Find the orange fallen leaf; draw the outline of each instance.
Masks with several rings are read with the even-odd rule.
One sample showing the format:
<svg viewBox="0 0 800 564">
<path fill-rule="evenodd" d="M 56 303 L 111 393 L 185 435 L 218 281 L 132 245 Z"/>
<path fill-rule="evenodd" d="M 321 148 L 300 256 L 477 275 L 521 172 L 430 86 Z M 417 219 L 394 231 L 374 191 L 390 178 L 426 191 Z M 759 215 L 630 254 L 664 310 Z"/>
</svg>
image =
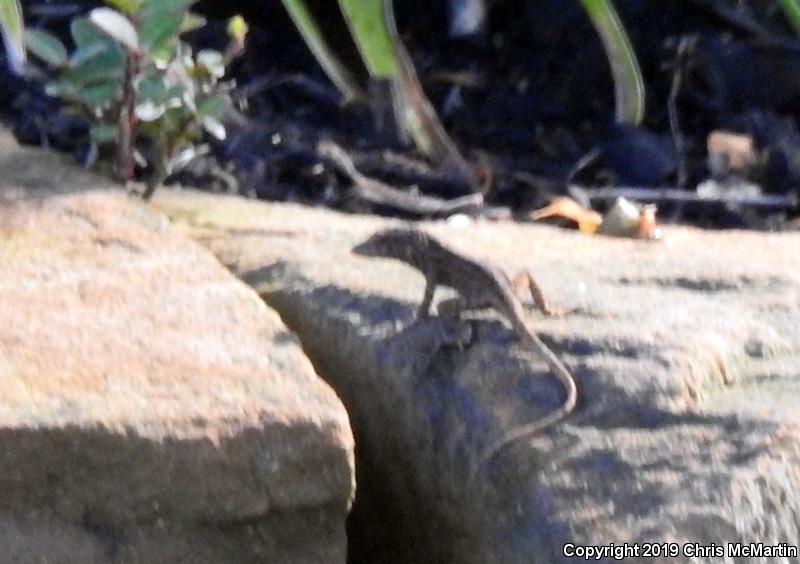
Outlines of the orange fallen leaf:
<svg viewBox="0 0 800 564">
<path fill-rule="evenodd" d="M 533 221 L 551 217 L 559 217 L 567 219 L 577 223 L 580 231 L 586 233 L 595 233 L 602 223 L 602 216 L 598 213 L 590 209 L 584 207 L 574 200 L 568 197 L 557 197 L 548 205 L 530 213 L 530 217 Z"/>
<path fill-rule="evenodd" d="M 620 197 L 603 217 L 598 212 L 584 207 L 574 200 L 568 197 L 557 197 L 548 205 L 530 213 L 529 218 L 535 221 L 546 218 L 555 217 L 565 218 L 578 224 L 578 228 L 581 232 L 590 234 L 598 232 L 605 235 L 643 239 L 656 240 L 660 238 L 661 232 L 657 225 L 655 205 L 647 205 L 641 206 Z"/>
</svg>

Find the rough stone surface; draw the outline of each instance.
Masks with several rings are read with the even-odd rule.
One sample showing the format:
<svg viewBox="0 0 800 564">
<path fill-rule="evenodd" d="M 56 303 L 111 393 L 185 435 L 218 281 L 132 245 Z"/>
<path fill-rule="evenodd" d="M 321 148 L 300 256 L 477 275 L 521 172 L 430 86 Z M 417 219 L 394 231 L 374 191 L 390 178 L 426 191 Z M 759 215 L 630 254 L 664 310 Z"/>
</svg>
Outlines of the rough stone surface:
<svg viewBox="0 0 800 564">
<path fill-rule="evenodd" d="M 18 144 L 12 132 L 0 125 L 0 152 L 6 152 L 18 149 Z"/>
<path fill-rule="evenodd" d="M 44 199 L 56 194 L 66 194 L 95 189 L 108 186 L 109 182 L 75 165 L 74 160 L 67 156 L 36 148 L 26 147 L 18 147 L 12 134 L 0 127 L 0 201 L 19 199 Z"/>
<path fill-rule="evenodd" d="M 0 157 L 0 418 L 0 563 L 75 563 L 333 563 L 346 561 L 345 519 L 354 490 L 353 441 L 346 412 L 331 388 L 318 378 L 295 337 L 251 289 L 231 275 L 209 252 L 172 229 L 167 220 L 119 191 L 95 189 L 102 181 L 83 171 L 67 170 L 55 177 L 45 153 L 29 150 Z M 54 178 L 75 182 L 81 193 L 54 195 L 45 185 Z"/>
<path fill-rule="evenodd" d="M 531 268 L 551 303 L 567 310 L 563 317 L 532 320 L 543 339 L 553 346 L 577 375 L 580 398 L 577 413 L 551 431 L 509 446 L 490 463 L 473 489 L 465 488 L 466 473 L 477 452 L 506 429 L 529 421 L 558 406 L 562 391 L 542 360 L 519 347 L 509 329 L 490 315 L 475 322 L 479 342 L 464 350 L 428 351 L 437 322 L 413 323 L 413 313 L 423 293 L 423 277 L 401 263 L 353 257 L 348 249 L 388 222 L 286 205 L 271 205 L 189 193 L 163 193 L 155 203 L 253 285 L 299 335 L 316 366 L 342 397 L 354 426 L 358 451 L 359 488 L 351 525 L 351 548 L 358 562 L 561 562 L 563 543 L 600 544 L 631 542 L 725 543 L 741 541 L 800 544 L 800 449 L 796 409 L 800 392 L 800 235 L 666 228 L 663 242 L 654 243 L 589 236 L 547 227 L 481 222 L 464 229 L 437 222 L 422 226 L 454 246 L 512 270 Z M 795 562 L 799 559 L 752 558 L 736 562 Z M 711 562 L 719 559 L 681 557 L 667 561 Z"/>
</svg>

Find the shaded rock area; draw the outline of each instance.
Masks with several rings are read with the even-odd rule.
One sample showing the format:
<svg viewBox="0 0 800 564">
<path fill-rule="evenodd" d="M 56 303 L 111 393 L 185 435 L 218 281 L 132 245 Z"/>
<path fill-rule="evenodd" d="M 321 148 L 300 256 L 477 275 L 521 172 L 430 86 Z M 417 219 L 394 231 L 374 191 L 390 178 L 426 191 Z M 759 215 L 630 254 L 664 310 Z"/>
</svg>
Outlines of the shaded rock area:
<svg viewBox="0 0 800 564">
<path fill-rule="evenodd" d="M 346 559 L 345 519 L 354 493 L 353 440 L 346 413 L 334 392 L 318 378 L 294 336 L 252 290 L 231 275 L 208 251 L 177 233 L 165 219 L 91 174 L 57 167 L 57 158 L 37 150 L 12 151 L 0 156 L 0 545 L 1 563 L 335 563 Z"/>
<path fill-rule="evenodd" d="M 318 371 L 335 388 L 348 409 L 356 436 L 359 489 L 349 524 L 350 562 L 566 562 L 562 544 L 598 545 L 627 542 L 730 543 L 741 541 L 797 545 L 800 526 L 800 451 L 796 406 L 800 397 L 800 237 L 795 234 L 766 234 L 667 227 L 659 243 L 614 239 L 545 227 L 502 223 L 477 223 L 461 229 L 443 222 L 421 225 L 453 246 L 512 270 L 527 267 L 534 273 L 546 296 L 565 315 L 531 321 L 543 339 L 561 354 L 578 379 L 580 405 L 568 420 L 537 436 L 521 440 L 496 455 L 470 489 L 465 482 L 476 453 L 506 430 L 530 421 L 559 406 L 563 393 L 541 358 L 520 348 L 508 327 L 489 314 L 473 322 L 478 341 L 467 348 L 434 350 L 441 326 L 436 321 L 414 322 L 414 312 L 423 294 L 423 277 L 401 263 L 354 257 L 349 249 L 389 221 L 287 205 L 266 204 L 189 192 L 163 192 L 154 204 L 257 289 L 299 336 Z M 798 559 L 752 558 L 736 562 L 794 562 Z M 662 561 L 720 561 L 679 555 Z"/>
</svg>

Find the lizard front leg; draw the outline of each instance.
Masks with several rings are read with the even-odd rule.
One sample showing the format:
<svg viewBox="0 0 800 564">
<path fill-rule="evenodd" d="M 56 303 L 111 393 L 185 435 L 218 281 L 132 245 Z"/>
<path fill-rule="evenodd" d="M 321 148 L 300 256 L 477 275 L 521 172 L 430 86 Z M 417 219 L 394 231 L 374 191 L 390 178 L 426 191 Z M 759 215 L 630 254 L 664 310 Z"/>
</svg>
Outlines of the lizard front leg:
<svg viewBox="0 0 800 564">
<path fill-rule="evenodd" d="M 460 296 L 441 300 L 438 304 L 437 308 L 439 315 L 456 320 L 461 320 L 462 313 L 465 309 L 464 300 Z"/>
<path fill-rule="evenodd" d="M 440 301 L 437 307 L 440 317 L 444 318 L 457 325 L 460 329 L 460 335 L 456 344 L 460 349 L 472 343 L 474 334 L 472 323 L 468 322 L 463 322 L 461 315 L 465 308 L 465 301 L 460 297 L 455 297 Z"/>
<path fill-rule="evenodd" d="M 438 316 L 418 320 L 401 331 L 393 335 L 381 344 L 380 361 L 388 371 L 395 371 L 416 379 L 430 373 L 430 366 L 441 350 L 451 347 L 462 348 L 465 336 L 462 324 L 447 318 Z"/>
<path fill-rule="evenodd" d="M 418 309 L 417 316 L 420 319 L 425 319 L 429 317 L 430 312 L 430 308 L 436 287 L 436 284 L 431 276 L 426 276 L 426 284 L 423 299 Z"/>
</svg>

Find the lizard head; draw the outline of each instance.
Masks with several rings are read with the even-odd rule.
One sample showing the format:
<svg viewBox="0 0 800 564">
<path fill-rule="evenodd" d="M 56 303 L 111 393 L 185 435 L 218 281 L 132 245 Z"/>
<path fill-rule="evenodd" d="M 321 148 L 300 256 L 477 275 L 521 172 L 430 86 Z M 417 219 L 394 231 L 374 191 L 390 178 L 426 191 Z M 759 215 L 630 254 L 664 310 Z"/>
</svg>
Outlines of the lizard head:
<svg viewBox="0 0 800 564">
<path fill-rule="evenodd" d="M 389 228 L 377 232 L 368 239 L 352 249 L 353 253 L 360 256 L 393 258 L 407 261 L 427 246 L 428 237 L 423 231 L 405 228 Z"/>
</svg>

